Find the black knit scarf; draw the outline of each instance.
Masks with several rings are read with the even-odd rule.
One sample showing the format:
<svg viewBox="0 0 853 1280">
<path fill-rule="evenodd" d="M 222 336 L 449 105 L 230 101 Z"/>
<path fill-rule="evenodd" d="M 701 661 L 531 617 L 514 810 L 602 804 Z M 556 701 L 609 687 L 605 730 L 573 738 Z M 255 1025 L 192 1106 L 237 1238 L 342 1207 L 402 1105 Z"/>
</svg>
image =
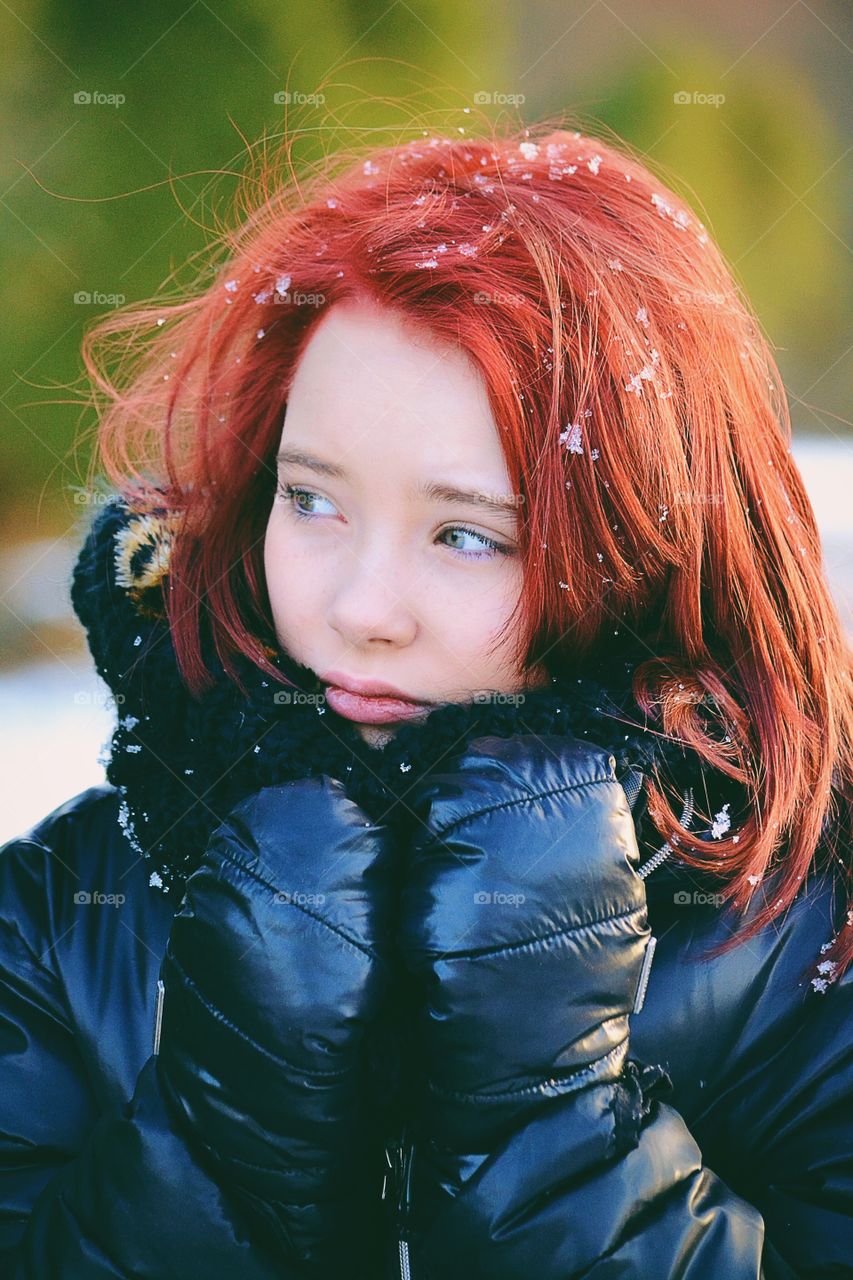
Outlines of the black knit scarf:
<svg viewBox="0 0 853 1280">
<path fill-rule="evenodd" d="M 674 785 L 698 787 L 697 796 L 707 795 L 700 760 L 677 743 L 645 728 L 629 688 L 634 666 L 650 655 L 640 644 L 607 659 L 607 672 L 586 670 L 526 692 L 523 700 L 439 704 L 422 722 L 404 724 L 383 748 L 367 746 L 351 723 L 333 714 L 317 696 L 323 688 L 315 673 L 275 647 L 267 650 L 276 666 L 291 679 L 296 689 L 277 683 L 247 658 L 240 670 L 245 696 L 209 651 L 205 656 L 216 677 L 215 685 L 200 698 L 191 697 L 180 675 L 165 614 L 164 590 L 171 539 L 168 509 L 142 515 L 117 494 L 109 494 L 96 513 L 74 567 L 71 593 L 74 609 L 84 627 L 97 670 L 113 692 L 119 716 L 107 760 L 107 779 L 121 792 L 120 821 L 133 848 L 150 862 L 150 885 L 181 899 L 185 881 L 199 861 L 211 832 L 241 798 L 264 786 L 323 773 L 338 778 L 373 820 L 405 821 L 411 784 L 434 768 L 446 767 L 473 737 L 526 733 L 577 736 L 612 751 L 618 771 L 663 764 Z M 652 828 L 654 847 L 662 842 Z"/>
</svg>

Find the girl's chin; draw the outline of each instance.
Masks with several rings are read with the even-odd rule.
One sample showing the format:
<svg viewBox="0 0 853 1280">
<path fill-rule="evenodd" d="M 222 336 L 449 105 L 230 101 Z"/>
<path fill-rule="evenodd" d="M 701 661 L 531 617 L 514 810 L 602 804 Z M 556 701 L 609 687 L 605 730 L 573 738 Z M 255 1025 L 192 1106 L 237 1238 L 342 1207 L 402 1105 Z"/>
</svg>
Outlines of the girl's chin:
<svg viewBox="0 0 853 1280">
<path fill-rule="evenodd" d="M 406 725 L 413 724 L 423 724 L 428 718 L 428 712 L 421 715 L 403 720 L 378 724 L 372 724 L 356 723 L 354 726 L 358 734 L 367 745 L 374 748 L 382 748 L 395 737 L 398 731 Z"/>
<path fill-rule="evenodd" d="M 398 725 L 368 725 L 358 724 L 355 729 L 366 745 L 375 748 L 381 748 L 391 741 L 395 735 Z"/>
</svg>

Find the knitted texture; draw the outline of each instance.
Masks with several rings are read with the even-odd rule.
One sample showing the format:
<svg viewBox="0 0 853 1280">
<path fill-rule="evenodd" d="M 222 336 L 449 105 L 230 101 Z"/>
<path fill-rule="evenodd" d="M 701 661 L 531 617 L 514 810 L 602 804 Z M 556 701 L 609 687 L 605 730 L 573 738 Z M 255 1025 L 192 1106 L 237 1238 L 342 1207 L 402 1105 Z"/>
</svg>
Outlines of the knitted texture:
<svg viewBox="0 0 853 1280">
<path fill-rule="evenodd" d="M 96 668 L 114 695 L 119 718 L 108 749 L 107 778 L 120 792 L 120 822 L 134 850 L 151 864 L 150 885 L 181 899 L 186 878 L 199 862 L 211 833 L 241 799 L 264 786 L 323 773 L 338 778 L 373 820 L 401 824 L 412 814 L 406 798 L 415 781 L 436 768 L 447 767 L 472 739 L 489 735 L 538 734 L 582 737 L 613 754 L 618 775 L 633 765 L 648 771 L 655 762 L 665 764 L 668 777 L 707 795 L 700 760 L 680 745 L 637 724 L 639 714 L 630 692 L 631 671 L 650 654 L 644 646 L 627 647 L 618 661 L 609 655 L 606 680 L 599 673 L 558 678 L 516 700 L 440 704 L 420 723 L 405 723 L 383 748 L 365 745 L 353 724 L 331 713 L 319 697 L 323 688 L 314 671 L 294 661 L 275 644 L 266 647 L 272 662 L 296 687 L 277 683 L 246 658 L 239 670 L 246 695 L 223 670 L 203 629 L 202 647 L 216 684 L 198 699 L 192 696 L 181 678 L 166 616 L 169 557 L 177 526 L 175 514 L 164 508 L 152 513 L 136 512 L 120 494 L 112 494 L 96 513 L 74 566 L 71 593 L 74 610 L 84 627 Z"/>
</svg>

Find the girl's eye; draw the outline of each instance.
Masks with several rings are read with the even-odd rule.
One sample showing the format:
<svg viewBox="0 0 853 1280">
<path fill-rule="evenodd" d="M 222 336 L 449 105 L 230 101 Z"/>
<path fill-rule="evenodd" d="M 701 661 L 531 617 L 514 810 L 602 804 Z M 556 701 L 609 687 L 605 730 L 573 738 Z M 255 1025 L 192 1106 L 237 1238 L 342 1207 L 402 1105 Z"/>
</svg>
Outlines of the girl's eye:
<svg viewBox="0 0 853 1280">
<path fill-rule="evenodd" d="M 478 540 L 482 548 L 478 551 L 465 551 L 458 548 L 450 548 L 458 551 L 463 557 L 471 559 L 493 558 L 495 554 L 506 555 L 510 554 L 510 547 L 464 526 L 454 526 L 442 531 L 442 536 L 449 534 L 455 535 L 460 534 Z M 483 545 L 489 550 L 482 550 Z"/>
<path fill-rule="evenodd" d="M 479 543 L 479 549 L 465 550 L 459 547 L 450 547 L 465 559 L 493 559 L 495 554 L 506 555 L 512 554 L 510 547 L 464 526 L 451 526 L 441 532 L 440 538 L 449 535 L 463 535 Z M 325 501 L 329 501 L 312 491 L 287 484 L 280 484 L 277 490 L 278 496 L 282 497 L 297 519 L 308 520 L 316 518 L 318 512 L 305 510 L 299 503 L 301 499 Z"/>
<path fill-rule="evenodd" d="M 328 501 L 312 491 L 286 484 L 280 484 L 277 492 L 291 508 L 297 518 L 310 518 L 317 513 L 311 511 L 307 511 L 296 503 L 293 499 L 318 499 L 322 501 Z"/>
</svg>

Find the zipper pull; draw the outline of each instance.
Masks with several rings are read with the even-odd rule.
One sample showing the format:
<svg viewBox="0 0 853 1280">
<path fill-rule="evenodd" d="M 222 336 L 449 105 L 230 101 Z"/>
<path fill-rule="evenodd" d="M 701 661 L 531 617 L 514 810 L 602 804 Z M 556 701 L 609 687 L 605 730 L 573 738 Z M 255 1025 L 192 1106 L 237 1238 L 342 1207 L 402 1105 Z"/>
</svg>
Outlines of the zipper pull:
<svg viewBox="0 0 853 1280">
<path fill-rule="evenodd" d="M 381 1198 L 384 1202 L 387 1197 L 387 1191 L 389 1175 L 388 1171 L 385 1171 L 383 1178 L 381 1194 Z M 391 1149 L 387 1144 L 384 1150 L 385 1160 L 389 1171 L 393 1171 L 393 1164 L 390 1153 Z"/>
<path fill-rule="evenodd" d="M 400 1182 L 397 1206 L 401 1222 L 404 1228 L 407 1222 L 411 1205 L 412 1191 L 412 1175 L 414 1156 L 414 1145 L 411 1141 L 400 1147 Z"/>
<path fill-rule="evenodd" d="M 165 986 L 163 980 L 158 977 L 157 984 L 157 991 L 155 1011 L 155 1019 L 153 1043 L 153 1054 L 158 1056 L 160 1042 L 163 1010 L 165 991 Z"/>
<path fill-rule="evenodd" d="M 405 1130 L 396 1140 L 386 1145 L 384 1151 L 387 1168 L 383 1177 L 381 1200 L 389 1199 L 389 1182 L 398 1215 L 402 1221 L 407 1215 L 411 1200 L 411 1187 L 414 1144 L 405 1140 Z"/>
<path fill-rule="evenodd" d="M 650 934 L 642 963 L 632 1013 L 638 1013 L 643 1007 L 648 982 L 657 939 L 654 935 Z"/>
<path fill-rule="evenodd" d="M 397 1254 L 400 1280 L 411 1280 L 407 1224 L 411 1201 L 411 1191 L 414 1144 L 406 1141 L 405 1128 L 397 1140 L 385 1146 L 385 1157 L 388 1168 L 384 1175 L 381 1196 L 382 1200 L 389 1199 L 389 1180 L 394 1199 L 397 1236 Z"/>
</svg>

